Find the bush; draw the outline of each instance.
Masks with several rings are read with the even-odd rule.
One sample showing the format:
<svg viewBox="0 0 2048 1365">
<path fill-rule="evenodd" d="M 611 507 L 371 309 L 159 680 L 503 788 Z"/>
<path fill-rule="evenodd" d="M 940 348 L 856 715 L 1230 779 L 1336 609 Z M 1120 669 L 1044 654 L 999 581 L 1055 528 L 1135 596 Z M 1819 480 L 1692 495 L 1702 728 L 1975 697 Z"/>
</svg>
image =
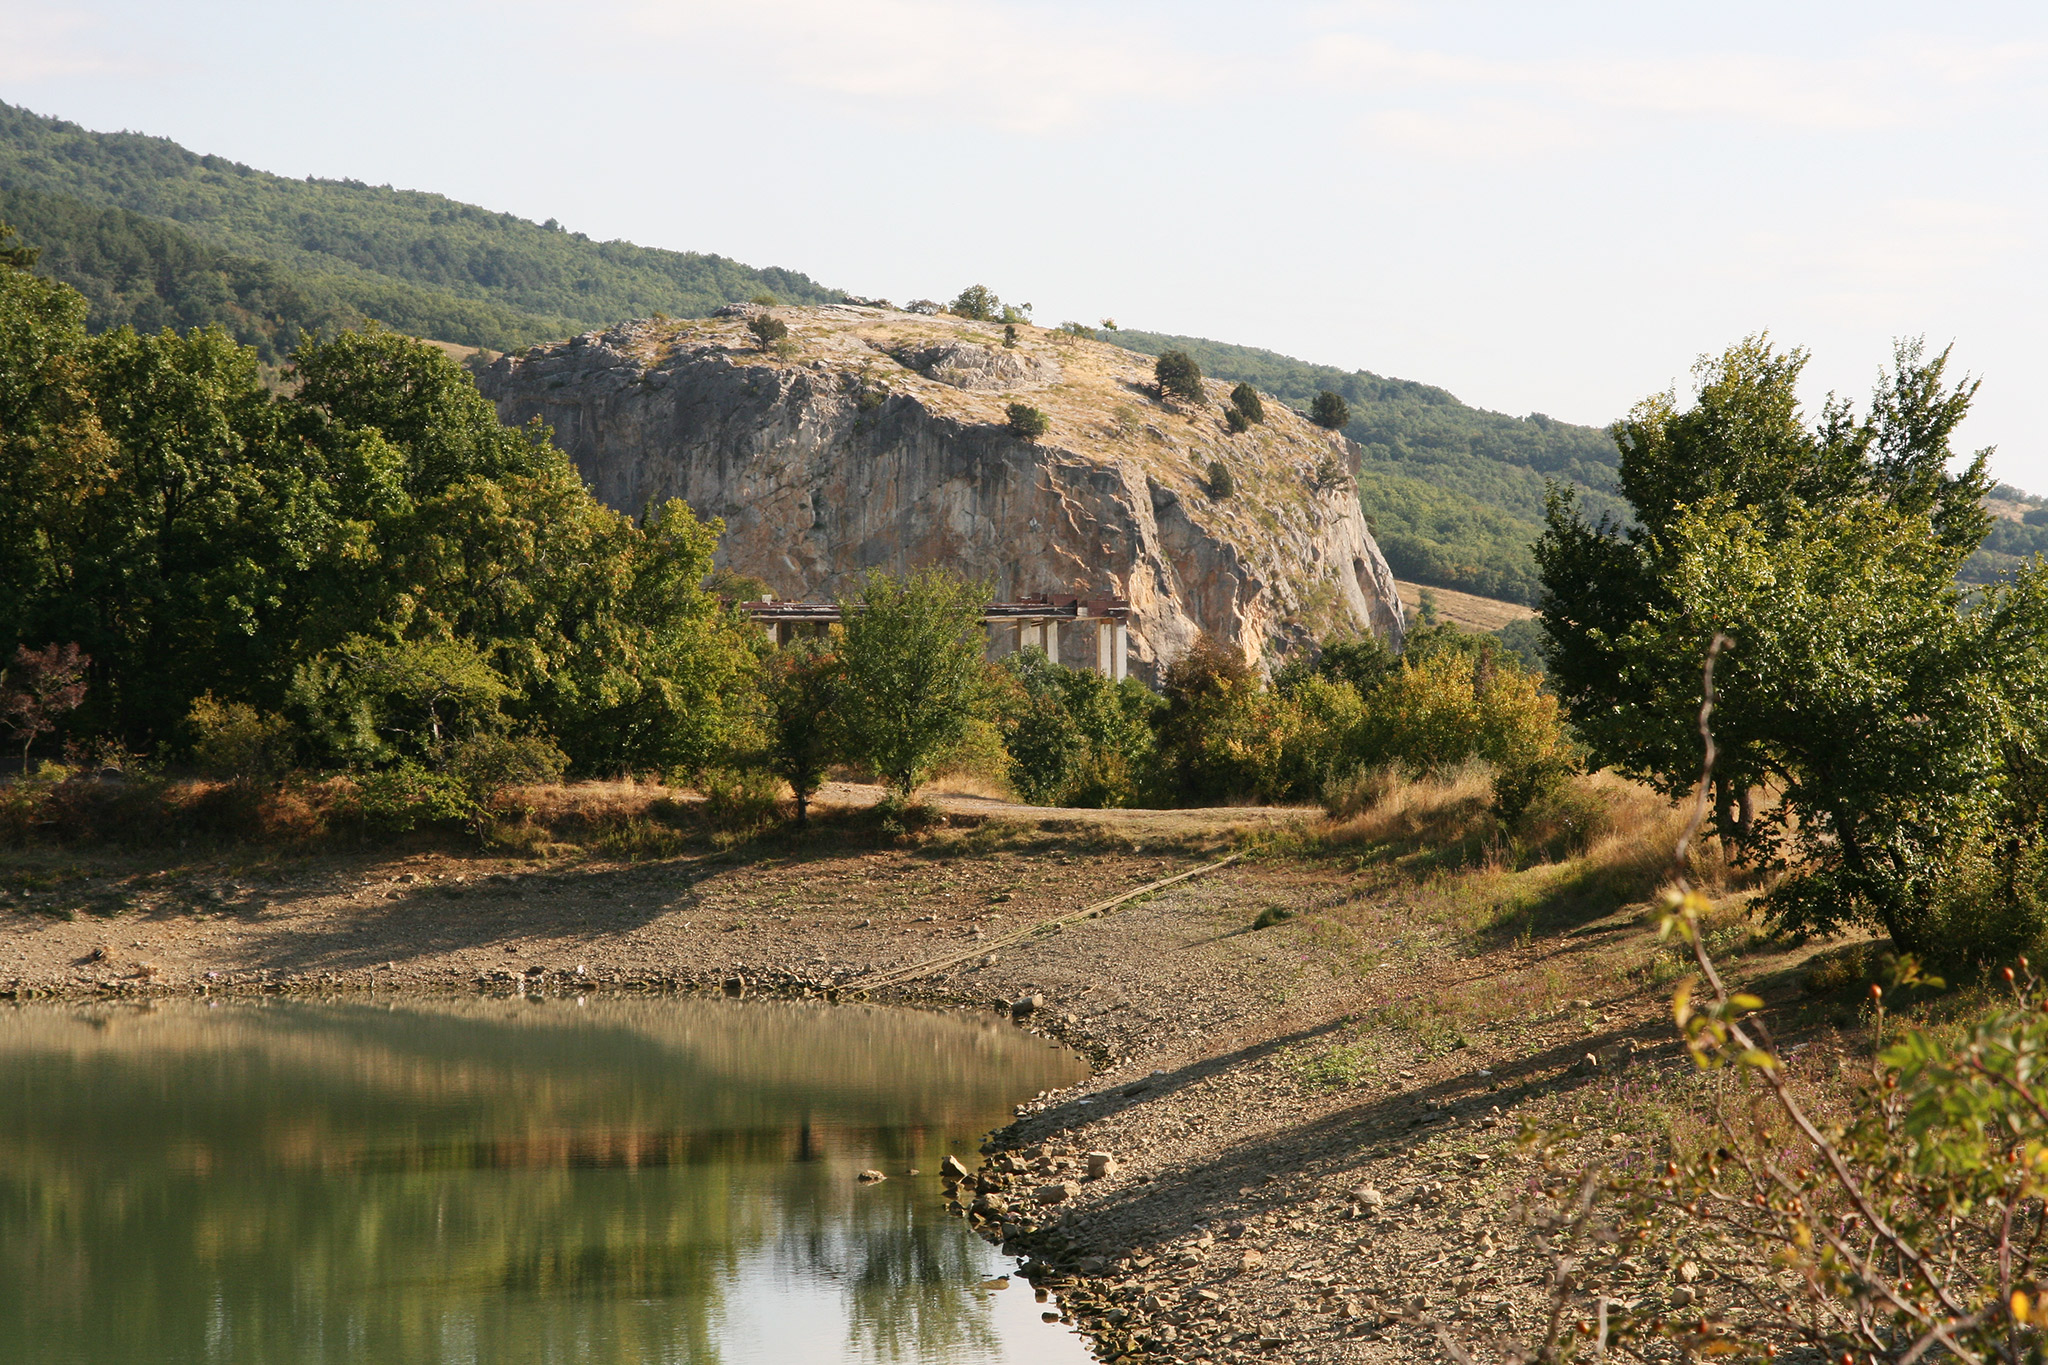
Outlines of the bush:
<svg viewBox="0 0 2048 1365">
<path fill-rule="evenodd" d="M 472 736 L 453 745 L 444 770 L 461 781 L 477 803 L 486 804 L 507 787 L 551 784 L 560 781 L 568 764 L 565 754 L 547 738 L 535 735 L 515 736 L 488 733 Z"/>
<path fill-rule="evenodd" d="M 1201 403 L 1204 397 L 1203 378 L 1198 364 L 1186 351 L 1175 349 L 1162 353 L 1155 363 L 1155 375 L 1162 397 L 1175 398 L 1194 403 Z"/>
<path fill-rule="evenodd" d="M 707 771 L 697 784 L 704 797 L 704 810 L 707 821 L 713 829 L 730 836 L 751 837 L 776 820 L 782 789 L 781 779 L 760 770 L 718 768 Z"/>
<path fill-rule="evenodd" d="M 1349 405 L 1342 396 L 1327 389 L 1318 393 L 1311 405 L 1309 417 L 1317 425 L 1334 431 L 1342 429 L 1350 419 Z"/>
<path fill-rule="evenodd" d="M 195 700 L 187 719 L 194 763 L 207 776 L 254 786 L 280 777 L 292 767 L 296 742 L 295 728 L 283 717 L 257 711 L 253 706 L 238 702 L 223 703 L 207 692 Z"/>
<path fill-rule="evenodd" d="M 1015 348 L 1018 340 L 1016 328 L 1014 323 L 1006 323 L 1004 329 L 1004 347 L 1009 348 Z"/>
<path fill-rule="evenodd" d="M 1217 499 L 1226 499 L 1232 496 L 1235 490 L 1234 478 L 1227 466 L 1220 461 L 1212 461 L 1208 467 L 1206 488 L 1210 497 Z"/>
<path fill-rule="evenodd" d="M 1241 410 L 1233 406 L 1226 409 L 1224 416 L 1227 428 L 1234 434 L 1240 434 L 1248 430 L 1251 422 Z"/>
<path fill-rule="evenodd" d="M 1026 404 L 1012 403 L 1007 407 L 1007 422 L 1009 430 L 1015 435 L 1025 440 L 1035 440 L 1049 432 L 1051 424 L 1049 417 L 1042 411 Z"/>
<path fill-rule="evenodd" d="M 1230 396 L 1230 402 L 1233 409 L 1238 412 L 1249 422 L 1256 423 L 1263 422 L 1266 414 L 1261 396 L 1249 383 L 1241 382 L 1234 387 Z"/>
<path fill-rule="evenodd" d="M 1504 772 L 1537 773 L 1549 764 L 1569 764 L 1567 743 L 1556 699 L 1539 691 L 1534 679 L 1495 653 L 1472 657 L 1451 649 L 1406 660 L 1368 696 L 1354 755 L 1360 763 L 1373 764 L 1399 759 L 1426 773 L 1445 773 L 1477 758 Z M 1527 799 L 1532 799 L 1541 782 L 1531 779 Z"/>
<path fill-rule="evenodd" d="M 770 308 L 779 306 L 779 299 L 771 293 L 763 291 L 755 294 L 751 297 L 750 302 L 755 305 Z"/>
<path fill-rule="evenodd" d="M 756 339 L 761 350 L 768 351 L 778 343 L 785 341 L 788 335 L 788 328 L 784 322 L 767 314 L 757 314 L 747 321 L 746 328 Z"/>
<path fill-rule="evenodd" d="M 407 833 L 426 826 L 474 823 L 483 813 L 462 779 L 451 773 L 437 773 L 408 758 L 392 768 L 359 776 L 354 808 L 371 831 L 392 835 Z"/>
<path fill-rule="evenodd" d="M 905 311 L 914 314 L 928 316 L 936 315 L 944 311 L 944 306 L 935 300 L 927 299 L 915 299 L 905 304 Z"/>
<path fill-rule="evenodd" d="M 1064 669 L 1033 649 L 1003 661 L 1011 689 L 1000 709 L 1010 785 L 1025 800 L 1036 804 L 1101 808 L 1140 804 L 1155 786 L 1156 745 L 1150 721 L 1162 702 L 1134 678 L 1114 683 L 1096 673 Z"/>
</svg>

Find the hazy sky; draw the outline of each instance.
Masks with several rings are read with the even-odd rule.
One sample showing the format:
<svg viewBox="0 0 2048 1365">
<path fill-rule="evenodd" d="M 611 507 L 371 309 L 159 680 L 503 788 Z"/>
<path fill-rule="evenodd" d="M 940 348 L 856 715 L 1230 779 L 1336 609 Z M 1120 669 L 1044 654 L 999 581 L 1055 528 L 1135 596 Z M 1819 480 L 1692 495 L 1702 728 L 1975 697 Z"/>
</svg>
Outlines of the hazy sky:
<svg viewBox="0 0 2048 1365">
<path fill-rule="evenodd" d="M 1999 446 L 1999 475 L 2048 494 L 2048 432 L 2037 381 L 2048 368 L 2042 257 L 2048 8 L 2037 4 L 1742 3 L 1000 3 L 995 0 L 785 0 L 772 4 L 628 0 L 279 4 L 0 0 L 0 98 L 96 128 L 148 131 L 264 169 L 429 189 L 589 233 L 797 268 L 828 284 L 903 301 L 983 282 L 1048 322 L 1101 319 L 1270 347 L 1305 358 L 1438 383 L 1479 406 L 1601 424 L 1647 393 L 1688 381 L 1694 358 L 1760 328 L 1813 350 L 1812 389 L 1866 395 L 1896 336 L 1924 335 L 1985 381 L 1967 443 Z"/>
</svg>

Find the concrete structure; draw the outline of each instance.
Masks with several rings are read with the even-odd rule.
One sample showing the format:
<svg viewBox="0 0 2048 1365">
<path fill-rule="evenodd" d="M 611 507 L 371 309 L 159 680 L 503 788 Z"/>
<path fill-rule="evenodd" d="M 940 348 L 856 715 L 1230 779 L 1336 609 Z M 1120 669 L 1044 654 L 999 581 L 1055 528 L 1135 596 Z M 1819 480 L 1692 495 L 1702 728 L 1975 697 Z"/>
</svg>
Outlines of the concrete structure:
<svg viewBox="0 0 2048 1365">
<path fill-rule="evenodd" d="M 1119 681 L 1128 676 L 1130 604 L 1121 597 L 1086 599 L 1075 596 L 1038 595 L 1011 602 L 992 602 L 982 610 L 981 621 L 989 628 L 991 653 L 1008 653 L 1036 647 L 1057 663 L 1061 657 L 1062 627 L 1093 631 L 1093 668 L 1105 677 Z M 795 603 L 763 600 L 739 603 L 741 610 L 765 629 L 771 641 L 779 645 L 801 634 L 821 634 L 844 618 L 837 604 Z M 1010 644 L 1010 649 L 996 650 L 999 640 Z"/>
</svg>

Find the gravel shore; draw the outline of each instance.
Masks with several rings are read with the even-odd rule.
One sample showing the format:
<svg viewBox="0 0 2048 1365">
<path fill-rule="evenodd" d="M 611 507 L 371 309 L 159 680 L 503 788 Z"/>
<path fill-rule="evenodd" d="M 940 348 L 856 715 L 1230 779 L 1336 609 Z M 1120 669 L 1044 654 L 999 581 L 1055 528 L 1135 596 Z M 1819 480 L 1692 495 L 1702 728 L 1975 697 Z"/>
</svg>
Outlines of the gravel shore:
<svg viewBox="0 0 2048 1365">
<path fill-rule="evenodd" d="M 1087 1051 L 1096 1069 L 1086 1086 L 1028 1101 L 956 1186 L 958 1212 L 1031 1259 L 1031 1276 L 1108 1356 L 1152 1360 L 1410 1361 L 1435 1357 L 1440 1328 L 1478 1338 L 1528 1327 L 1545 1309 L 1547 1272 L 1509 1213 L 1534 1169 L 1516 1139 L 1525 1117 L 1549 1114 L 1561 1089 L 1602 1085 L 1606 1071 L 1657 1066 L 1656 997 L 1530 1003 L 1528 980 L 1600 945 L 1506 944 L 1477 955 L 1468 939 L 1406 914 L 1374 877 L 1330 863 L 1263 857 L 1211 868 L 1243 826 L 1190 827 L 1165 830 L 958 829 L 909 847 L 821 847 L 573 867 L 439 852 L 152 866 L 143 861 L 15 859 L 0 876 L 0 995 L 20 999 L 214 992 L 623 991 L 685 989 L 837 995 L 999 1010 Z M 1016 932 L 1199 868 L 1201 874 L 1041 933 Z M 1497 995 L 1494 1018 L 1471 1015 L 1451 1033 L 1429 1011 L 1476 993 Z M 1585 1133 L 1586 1147 L 1635 1149 L 1637 1135 Z"/>
</svg>

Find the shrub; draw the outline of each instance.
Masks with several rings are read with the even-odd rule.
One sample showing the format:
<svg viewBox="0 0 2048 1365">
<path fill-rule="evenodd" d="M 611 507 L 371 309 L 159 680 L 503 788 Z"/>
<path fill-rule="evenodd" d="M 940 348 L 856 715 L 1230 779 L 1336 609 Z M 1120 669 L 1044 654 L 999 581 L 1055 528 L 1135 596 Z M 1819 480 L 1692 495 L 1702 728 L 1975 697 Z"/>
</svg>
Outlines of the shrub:
<svg viewBox="0 0 2048 1365">
<path fill-rule="evenodd" d="M 1095 339 L 1095 331 L 1082 322 L 1069 320 L 1061 323 L 1058 330 L 1063 333 L 1085 339 Z"/>
<path fill-rule="evenodd" d="M 713 829 L 730 836 L 749 837 L 773 822 L 777 815 L 782 785 L 780 779 L 757 769 L 716 768 L 707 771 L 697 784 L 704 795 L 704 814 Z"/>
<path fill-rule="evenodd" d="M 935 300 L 927 299 L 915 299 L 905 304 L 905 311 L 914 314 L 929 316 L 936 315 L 944 311 L 944 306 Z"/>
<path fill-rule="evenodd" d="M 757 306 L 770 308 L 779 306 L 779 299 L 771 293 L 763 291 L 757 293 L 751 297 L 750 302 Z"/>
<path fill-rule="evenodd" d="M 444 771 L 460 780 L 478 804 L 485 804 L 508 787 L 543 785 L 560 781 L 568 764 L 565 754 L 546 737 L 535 735 L 511 736 L 487 732 L 469 737 L 452 746 Z"/>
<path fill-rule="evenodd" d="M 1475 759 L 1512 771 L 1534 770 L 1560 759 L 1567 745 L 1556 699 L 1539 691 L 1534 679 L 1494 653 L 1475 658 L 1446 649 L 1417 660 L 1407 659 L 1384 679 L 1368 697 L 1354 758 L 1369 765 L 1399 759 L 1424 772 L 1443 773 Z"/>
<path fill-rule="evenodd" d="M 1765 1001 L 1727 988 L 1706 943 L 1707 900 L 1688 890 L 1667 916 L 1663 931 L 1681 942 L 1699 978 L 1673 995 L 1673 1016 L 1694 1063 L 1725 1075 L 1707 1132 L 1672 1144 L 1669 1160 L 1586 1174 L 1573 1197 L 1589 1254 L 1570 1282 L 1560 1285 L 1553 1320 L 1569 1320 L 1606 1287 L 1604 1277 L 1643 1262 L 1682 1263 L 1729 1288 L 1732 1311 L 1707 1318 L 1663 1314 L 1654 1302 L 1609 1315 L 1608 1327 L 1639 1358 L 1673 1358 L 1655 1347 L 1670 1341 L 1693 1353 L 1760 1358 L 1797 1343 L 1801 1360 L 2039 1360 L 2048 1316 L 2043 1310 L 2043 1194 L 2048 1192 L 2048 1114 L 2040 1082 L 2048 1052 L 2048 996 L 2023 959 L 2005 973 L 2007 1000 L 1961 1028 L 1887 1027 L 1887 995 L 1942 985 L 1899 959 L 1890 989 L 1870 988 L 1874 1055 L 1867 1070 L 1831 1056 L 1823 1063 L 1843 1113 L 1818 1114 L 1806 1092 L 1811 1069 L 1782 1050 L 1757 1013 Z"/>
<path fill-rule="evenodd" d="M 1235 490 L 1234 477 L 1228 467 L 1220 461 L 1212 461 L 1207 470 L 1206 490 L 1211 497 L 1217 499 L 1226 499 L 1232 496 Z"/>
<path fill-rule="evenodd" d="M 1017 332 L 1014 323 L 1006 323 L 1004 329 L 1004 347 L 1009 348 L 1015 348 L 1017 344 Z"/>
<path fill-rule="evenodd" d="M 1344 427 L 1350 418 L 1349 406 L 1342 396 L 1332 391 L 1326 390 L 1320 392 L 1312 402 L 1309 416 L 1316 425 L 1335 431 Z"/>
<path fill-rule="evenodd" d="M 1234 434 L 1240 434 L 1248 430 L 1251 422 L 1241 410 L 1233 406 L 1226 409 L 1224 416 L 1227 428 Z"/>
<path fill-rule="evenodd" d="M 788 338 L 788 327 L 781 320 L 764 313 L 749 318 L 746 325 L 747 329 L 756 339 L 761 350 L 766 351 Z"/>
<path fill-rule="evenodd" d="M 1160 354 L 1155 363 L 1155 376 L 1162 396 L 1197 403 L 1203 401 L 1204 393 L 1201 371 L 1196 361 L 1185 350 L 1173 349 Z"/>
<path fill-rule="evenodd" d="M 1247 421 L 1255 423 L 1264 422 L 1265 412 L 1261 396 L 1249 383 L 1239 382 L 1231 392 L 1230 401 L 1233 409 L 1242 414 Z"/>
<path fill-rule="evenodd" d="M 1007 407 L 1007 423 L 1010 431 L 1019 437 L 1028 440 L 1035 440 L 1049 432 L 1051 424 L 1049 417 L 1042 411 L 1026 404 L 1012 403 Z"/>
<path fill-rule="evenodd" d="M 260 712 L 244 702 L 220 702 L 209 692 L 195 700 L 187 718 L 195 765 L 206 775 L 253 786 L 278 778 L 292 767 L 296 742 L 296 730 L 285 717 Z"/>
<path fill-rule="evenodd" d="M 1179 799 L 1205 802 L 1270 795 L 1279 784 L 1283 758 L 1285 700 L 1265 689 L 1240 650 L 1204 634 L 1189 652 L 1166 667 L 1160 685 L 1168 703 L 1157 725 L 1162 780 Z"/>
<path fill-rule="evenodd" d="M 426 826 L 472 823 L 483 814 L 462 779 L 451 773 L 435 772 L 408 758 L 392 768 L 358 777 L 354 807 L 369 828 L 381 834 L 404 834 Z"/>
<path fill-rule="evenodd" d="M 1093 672 L 1063 669 L 1034 649 L 1005 660 L 1003 669 L 1012 690 L 1000 709 L 1009 783 L 1023 799 L 1037 804 L 1101 808 L 1139 804 L 1154 786 L 1156 746 L 1150 720 L 1162 704 L 1156 695 L 1132 678 L 1114 683 Z"/>
</svg>

